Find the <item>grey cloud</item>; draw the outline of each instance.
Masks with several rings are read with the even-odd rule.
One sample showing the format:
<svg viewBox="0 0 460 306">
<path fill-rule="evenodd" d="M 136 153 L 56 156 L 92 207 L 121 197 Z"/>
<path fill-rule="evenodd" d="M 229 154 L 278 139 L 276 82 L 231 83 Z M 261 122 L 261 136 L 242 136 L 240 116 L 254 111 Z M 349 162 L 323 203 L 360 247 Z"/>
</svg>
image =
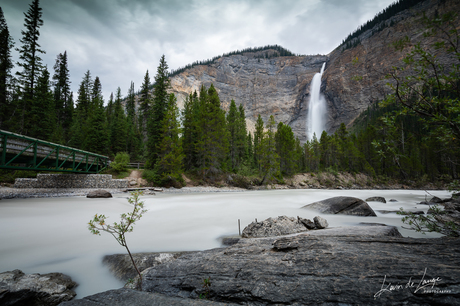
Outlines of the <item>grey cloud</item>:
<svg viewBox="0 0 460 306">
<path fill-rule="evenodd" d="M 393 0 L 293 0 L 288 2 L 276 0 L 259 1 L 227 0 L 196 0 L 190 1 L 169 0 L 42 0 L 44 25 L 41 29 L 40 43 L 47 54 L 42 57 L 51 71 L 57 54 L 67 51 L 72 84 L 72 89 L 76 92 L 86 70 L 90 70 L 93 77 L 100 76 L 105 99 L 120 86 L 124 94 L 133 80 L 138 90 L 147 68 L 153 79 L 161 54 L 165 55 L 170 68 L 175 69 L 198 60 L 207 59 L 233 50 L 270 44 L 279 44 L 296 53 L 304 54 L 329 53 L 340 43 L 342 39 L 362 23 L 390 4 Z M 23 12 L 27 11 L 31 1 L 3 0 L 2 5 L 8 25 L 18 47 L 24 20 Z"/>
</svg>

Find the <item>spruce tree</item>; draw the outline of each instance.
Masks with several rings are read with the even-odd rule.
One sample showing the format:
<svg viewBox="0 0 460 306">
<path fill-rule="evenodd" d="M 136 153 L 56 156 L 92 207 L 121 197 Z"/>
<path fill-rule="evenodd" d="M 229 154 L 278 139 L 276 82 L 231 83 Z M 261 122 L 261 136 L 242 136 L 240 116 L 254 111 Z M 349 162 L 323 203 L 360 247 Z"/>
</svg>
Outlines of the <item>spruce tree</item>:
<svg viewBox="0 0 460 306">
<path fill-rule="evenodd" d="M 126 119 L 127 123 L 127 150 L 132 160 L 137 160 L 140 158 L 141 150 L 141 137 L 138 122 L 138 118 L 136 114 L 135 103 L 135 99 L 134 82 L 131 83 L 128 93 L 127 100 L 125 106 L 125 110 L 127 115 Z"/>
<path fill-rule="evenodd" d="M 227 117 L 227 125 L 229 137 L 229 152 L 230 166 L 232 171 L 236 171 L 238 164 L 239 151 L 238 144 L 239 131 L 238 130 L 239 116 L 237 108 L 234 100 L 232 98 Z"/>
<path fill-rule="evenodd" d="M 168 102 L 169 96 L 167 91 L 170 87 L 170 83 L 167 63 L 166 62 L 164 54 L 160 59 L 160 63 L 157 69 L 157 73 L 155 77 L 155 81 L 153 95 L 153 101 L 150 118 L 147 120 L 148 138 L 148 146 L 149 154 L 148 160 L 152 168 L 157 161 L 159 154 L 157 145 L 162 142 L 161 125 L 168 108 Z"/>
<path fill-rule="evenodd" d="M 32 102 L 30 116 L 30 120 L 35 123 L 29 131 L 29 136 L 45 140 L 51 140 L 51 137 L 56 127 L 56 114 L 54 105 L 54 101 L 50 86 L 50 75 L 46 67 L 44 68 L 37 84 L 35 98 Z"/>
<path fill-rule="evenodd" d="M 168 107 L 165 116 L 162 121 L 161 134 L 161 142 L 157 145 L 158 157 L 158 161 L 155 166 L 156 173 L 160 178 L 162 186 L 171 184 L 177 186 L 178 186 L 177 182 L 182 182 L 183 180 L 181 176 L 183 170 L 182 161 L 184 157 L 180 138 L 179 136 L 180 132 L 179 111 L 176 104 L 177 100 L 173 93 L 169 95 Z"/>
<path fill-rule="evenodd" d="M 225 113 L 220 107 L 220 100 L 216 90 L 212 83 L 207 93 L 203 85 L 200 94 L 200 119 L 198 125 L 201 133 L 199 140 L 196 144 L 198 161 L 198 168 L 202 176 L 212 178 L 214 174 L 221 170 L 226 170 L 226 166 L 225 161 L 228 150 L 228 134 L 226 124 Z"/>
<path fill-rule="evenodd" d="M 275 128 L 276 123 L 272 114 L 266 126 L 267 130 L 261 142 L 260 149 L 260 157 L 261 173 L 263 176 L 262 183 L 269 183 L 280 176 L 280 172 L 279 157 L 276 151 L 275 136 Z"/>
<path fill-rule="evenodd" d="M 182 144 L 184 155 L 184 167 L 187 171 L 193 169 L 196 165 L 196 155 L 195 144 L 197 140 L 195 136 L 196 126 L 196 118 L 193 111 L 194 109 L 194 97 L 191 92 L 186 98 L 184 102 L 184 107 L 182 111 L 182 122 L 183 126 L 182 137 Z"/>
<path fill-rule="evenodd" d="M 64 54 L 60 53 L 57 57 L 54 67 L 55 72 L 53 77 L 54 85 L 54 96 L 57 118 L 58 124 L 62 125 L 63 129 L 67 132 L 72 122 L 73 106 L 70 100 L 71 91 L 70 88 L 70 79 L 68 66 L 67 61 L 67 53 L 65 50 Z"/>
<path fill-rule="evenodd" d="M 114 102 L 113 93 L 111 93 L 109 99 L 106 109 L 107 122 L 109 127 L 113 126 L 112 125 L 112 121 L 114 116 Z"/>
<path fill-rule="evenodd" d="M 237 136 L 238 160 L 238 165 L 242 163 L 243 161 L 247 159 L 248 152 L 247 135 L 246 118 L 244 108 L 242 104 L 240 104 L 238 110 L 239 110 L 237 123 L 238 122 Z"/>
<path fill-rule="evenodd" d="M 20 41 L 22 44 L 21 48 L 16 49 L 20 53 L 18 65 L 23 70 L 17 72 L 22 88 L 22 99 L 20 123 L 20 132 L 25 133 L 29 130 L 34 123 L 30 121 L 30 117 L 29 116 L 31 104 L 35 97 L 35 89 L 40 72 L 43 68 L 42 60 L 40 56 L 40 53 L 44 54 L 45 52 L 41 50 L 38 41 L 40 33 L 39 28 L 43 25 L 42 14 L 42 9 L 39 5 L 39 0 L 33 0 L 25 16 L 25 21 L 24 25 L 26 29 L 21 31 L 22 37 Z"/>
<path fill-rule="evenodd" d="M 121 94 L 121 90 L 118 86 L 116 97 L 114 104 L 114 108 L 111 123 L 111 149 L 114 155 L 119 152 L 126 152 L 127 142 L 127 132 L 126 119 L 121 102 L 122 99 Z"/>
<path fill-rule="evenodd" d="M 277 153 L 279 157 L 280 165 L 280 169 L 283 174 L 290 175 L 294 174 L 295 168 L 295 138 L 293 133 L 291 127 L 280 122 L 277 127 L 277 130 L 275 134 L 276 148 Z"/>
<path fill-rule="evenodd" d="M 11 36 L 10 36 L 8 27 L 1 8 L 0 6 L 0 128 L 4 129 L 9 127 L 5 125 L 10 116 L 12 107 L 11 102 L 9 98 L 9 88 L 12 84 L 11 83 L 11 70 L 13 67 L 13 63 L 11 57 L 11 50 L 14 44 Z"/>
<path fill-rule="evenodd" d="M 261 145 L 264 135 L 264 123 L 259 113 L 256 123 L 255 127 L 254 140 L 254 160 L 255 168 L 261 171 L 260 165 L 261 155 Z"/>
<path fill-rule="evenodd" d="M 148 70 L 147 69 L 144 79 L 139 95 L 139 128 L 143 136 L 143 141 L 146 142 L 147 140 L 147 123 L 149 116 L 151 108 L 151 103 L 150 90 L 151 84 Z"/>
<path fill-rule="evenodd" d="M 92 91 L 91 96 L 92 96 L 89 117 L 87 123 L 87 128 L 88 128 L 85 139 L 84 146 L 85 150 L 96 153 L 101 154 L 108 154 L 109 150 L 110 136 L 106 118 L 106 115 L 103 104 L 104 104 L 102 95 L 100 79 L 96 77 L 94 82 Z"/>
</svg>

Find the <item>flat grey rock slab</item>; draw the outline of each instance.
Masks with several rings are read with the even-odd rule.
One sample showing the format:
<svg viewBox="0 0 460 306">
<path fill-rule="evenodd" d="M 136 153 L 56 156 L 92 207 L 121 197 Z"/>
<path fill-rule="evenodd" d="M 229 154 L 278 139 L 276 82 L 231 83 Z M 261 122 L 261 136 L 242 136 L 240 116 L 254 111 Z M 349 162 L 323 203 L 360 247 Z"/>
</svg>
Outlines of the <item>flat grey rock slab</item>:
<svg viewBox="0 0 460 306">
<path fill-rule="evenodd" d="M 196 298 L 203 293 L 202 283 L 204 279 L 210 279 L 211 283 L 208 299 L 215 301 L 251 305 L 446 305 L 460 305 L 460 239 L 423 239 L 375 236 L 374 229 L 378 235 L 385 226 L 361 226 L 347 229 L 341 228 L 320 230 L 280 237 L 241 239 L 238 243 L 228 247 L 186 254 L 169 263 L 156 266 L 145 270 L 142 287 L 144 291 L 160 293 L 181 298 Z M 426 285 L 423 289 L 416 286 L 425 280 L 434 282 L 429 286 L 441 293 L 432 293 Z M 413 284 L 404 289 L 409 280 Z"/>
<path fill-rule="evenodd" d="M 145 292 L 122 288 L 122 289 L 111 290 L 85 297 L 84 298 L 61 303 L 59 306 L 126 306 L 130 305 L 137 306 L 202 306 L 214 306 L 236 305 L 238 304 L 222 303 L 197 299 L 196 300 L 173 297 L 170 297 L 162 294 Z"/>
</svg>

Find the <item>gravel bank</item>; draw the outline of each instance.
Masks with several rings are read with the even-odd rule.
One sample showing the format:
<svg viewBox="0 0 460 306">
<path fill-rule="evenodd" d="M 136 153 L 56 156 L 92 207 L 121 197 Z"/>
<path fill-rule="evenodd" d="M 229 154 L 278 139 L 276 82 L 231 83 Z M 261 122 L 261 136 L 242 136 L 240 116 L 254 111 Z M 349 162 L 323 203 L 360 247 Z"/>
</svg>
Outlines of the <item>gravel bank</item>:
<svg viewBox="0 0 460 306">
<path fill-rule="evenodd" d="M 0 199 L 25 198 L 67 197 L 78 196 L 86 196 L 90 192 L 99 189 L 101 188 L 91 188 L 83 189 L 71 188 L 67 189 L 61 188 L 20 188 L 0 187 Z M 214 187 L 185 187 L 180 189 L 172 188 L 162 188 L 164 193 L 199 193 L 222 192 L 238 192 L 247 191 L 246 189 L 231 187 L 224 187 L 220 188 Z M 124 189 L 104 189 L 113 194 L 117 194 L 124 193 Z"/>
</svg>

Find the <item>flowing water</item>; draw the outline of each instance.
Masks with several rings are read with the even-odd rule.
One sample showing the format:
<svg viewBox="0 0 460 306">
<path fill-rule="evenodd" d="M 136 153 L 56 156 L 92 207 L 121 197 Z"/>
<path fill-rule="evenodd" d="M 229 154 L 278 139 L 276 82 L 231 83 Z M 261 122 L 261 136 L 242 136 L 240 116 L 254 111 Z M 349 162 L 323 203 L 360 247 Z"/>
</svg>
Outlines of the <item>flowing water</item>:
<svg viewBox="0 0 460 306">
<path fill-rule="evenodd" d="M 315 74 L 313 78 L 311 83 L 310 94 L 310 99 L 307 118 L 307 132 L 306 130 L 308 140 L 312 140 L 315 134 L 318 140 L 319 140 L 324 129 L 325 120 L 326 112 L 326 102 L 324 96 L 320 93 L 321 85 L 321 81 L 322 75 L 324 71 L 326 63 L 323 63 L 322 67 L 320 72 Z"/>
<path fill-rule="evenodd" d="M 354 196 L 364 200 L 371 196 L 381 196 L 399 201 L 386 203 L 368 202 L 374 210 L 396 211 L 401 207 L 407 210 L 427 210 L 428 206 L 415 204 L 431 197 L 423 191 L 390 190 L 268 190 L 263 191 L 173 194 L 165 193 L 142 197 L 148 211 L 135 226 L 134 232 L 127 234 L 127 242 L 132 252 L 152 252 L 202 250 L 221 246 L 220 237 L 230 235 L 238 235 L 238 219 L 241 219 L 241 230 L 256 218 L 261 221 L 269 217 L 284 215 L 292 217 L 299 216 L 312 219 L 317 214 L 327 219 L 330 227 L 355 225 L 361 222 L 377 222 L 397 226 L 403 236 L 422 237 L 439 237 L 439 234 L 424 235 L 407 230 L 401 229 L 401 217 L 392 212 L 384 214 L 377 212 L 377 217 L 366 217 L 331 215 L 324 215 L 300 208 L 309 203 L 335 196 Z M 120 288 L 123 284 L 112 277 L 107 268 L 102 265 L 102 257 L 108 254 L 125 253 L 125 249 L 119 245 L 111 235 L 103 232 L 101 236 L 91 235 L 87 228 L 87 223 L 95 213 L 109 215 L 109 224 L 118 221 L 121 213 L 130 211 L 132 206 L 127 203 L 128 194 L 118 194 L 110 199 L 89 199 L 84 197 L 17 199 L 3 199 L 0 203 L 0 272 L 19 269 L 27 273 L 63 272 L 80 284 L 76 289 L 77 298 L 115 288 Z M 444 198 L 451 196 L 447 191 L 433 191 L 429 194 Z"/>
</svg>

